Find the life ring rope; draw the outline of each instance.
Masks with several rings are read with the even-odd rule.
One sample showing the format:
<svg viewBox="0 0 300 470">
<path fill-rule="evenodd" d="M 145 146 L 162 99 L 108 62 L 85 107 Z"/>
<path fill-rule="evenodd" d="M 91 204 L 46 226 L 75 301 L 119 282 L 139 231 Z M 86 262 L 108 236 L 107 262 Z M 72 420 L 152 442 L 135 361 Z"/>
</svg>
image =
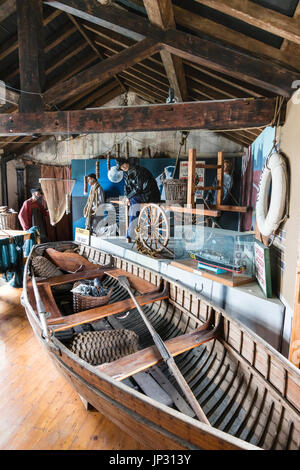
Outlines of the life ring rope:
<svg viewBox="0 0 300 470">
<path fill-rule="evenodd" d="M 273 234 L 273 238 L 269 246 L 274 242 L 276 232 L 281 224 L 290 216 L 288 215 L 289 199 L 287 165 L 284 156 L 277 150 L 274 144 L 266 160 L 260 179 L 259 189 L 256 206 L 256 217 L 258 228 L 262 236 L 263 235 L 269 237 Z M 269 208 L 267 210 L 267 199 L 270 187 L 272 180 L 273 182 L 273 186 Z M 273 190 L 276 186 L 276 192 Z"/>
</svg>

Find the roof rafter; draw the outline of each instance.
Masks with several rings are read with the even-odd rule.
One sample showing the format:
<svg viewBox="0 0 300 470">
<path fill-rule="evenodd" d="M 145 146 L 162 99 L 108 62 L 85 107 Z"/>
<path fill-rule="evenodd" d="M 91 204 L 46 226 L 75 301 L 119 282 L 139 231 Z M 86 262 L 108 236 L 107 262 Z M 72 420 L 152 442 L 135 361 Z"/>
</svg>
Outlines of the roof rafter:
<svg viewBox="0 0 300 470">
<path fill-rule="evenodd" d="M 88 69 L 81 72 L 68 80 L 58 84 L 46 91 L 43 96 L 45 104 L 49 105 L 59 103 L 68 98 L 77 94 L 93 85 L 100 84 L 135 63 L 143 60 L 144 58 L 157 52 L 161 49 L 161 45 L 154 40 L 148 38 L 115 55 L 110 58 L 96 64 Z"/>
<path fill-rule="evenodd" d="M 231 16 L 261 29 L 268 31 L 273 34 L 289 40 L 300 45 L 300 24 L 296 19 L 287 17 L 287 16 L 272 10 L 271 10 L 249 0 L 230 0 L 230 2 L 223 0 L 195 0 L 199 3 Z"/>
<path fill-rule="evenodd" d="M 182 59 L 171 54 L 167 50 L 162 50 L 160 53 L 162 61 L 164 65 L 169 82 L 171 87 L 174 89 L 175 95 L 180 101 L 185 101 L 188 95 L 184 69 Z M 150 22 L 164 30 L 172 29 L 176 29 L 172 3 L 172 0 L 143 0 Z"/>
<path fill-rule="evenodd" d="M 72 15 L 68 13 L 69 14 L 67 14 L 71 22 L 74 24 L 76 28 L 83 37 L 87 43 L 89 45 L 99 58 L 100 60 L 104 59 L 102 55 L 96 46 L 90 38 L 88 32 L 86 32 L 78 20 Z M 123 90 L 123 91 L 127 91 L 126 90 L 123 84 L 119 78 L 118 75 L 113 76 Z"/>
<path fill-rule="evenodd" d="M 173 7 L 174 16 L 177 26 L 185 28 L 198 34 L 204 34 L 217 39 L 224 43 L 239 47 L 244 50 L 259 56 L 270 58 L 274 61 L 284 64 L 289 67 L 293 67 L 300 70 L 300 46 L 285 39 L 283 42 L 294 46 L 295 50 L 289 47 L 285 51 L 283 48 L 279 49 L 248 35 L 217 22 L 210 18 L 205 17 L 188 10 L 183 6 L 179 6 L 174 4 Z M 132 0 L 135 5 L 143 7 L 143 0 Z M 297 8 L 294 17 L 297 18 Z M 299 18 L 296 20 L 299 22 Z"/>
<path fill-rule="evenodd" d="M 4 0 L 0 5 L 0 23 L 2 22 L 13 13 L 15 12 L 16 8 L 16 0 Z"/>
<path fill-rule="evenodd" d="M 173 54 L 224 73 L 244 81 L 249 81 L 262 88 L 283 96 L 291 96 L 292 92 L 291 85 L 293 81 L 298 79 L 298 74 L 277 64 L 267 63 L 262 59 L 217 43 L 211 40 L 197 37 L 193 35 L 176 30 L 163 31 L 152 25 L 146 20 L 137 15 L 111 7 L 102 7 L 96 2 L 89 0 L 65 0 L 61 1 L 46 1 L 45 3 L 83 18 L 91 22 L 111 29 L 129 37 L 135 36 L 139 40 L 150 37 L 161 43 L 166 50 Z"/>
</svg>

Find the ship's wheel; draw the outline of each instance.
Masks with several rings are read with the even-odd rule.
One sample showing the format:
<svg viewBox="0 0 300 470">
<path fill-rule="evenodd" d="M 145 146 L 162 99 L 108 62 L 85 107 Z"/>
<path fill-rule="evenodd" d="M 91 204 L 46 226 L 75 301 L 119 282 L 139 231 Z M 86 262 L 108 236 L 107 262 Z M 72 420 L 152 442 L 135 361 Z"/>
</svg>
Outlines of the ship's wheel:
<svg viewBox="0 0 300 470">
<path fill-rule="evenodd" d="M 169 240 L 170 234 L 170 228 L 168 219 L 166 214 L 164 210 L 158 205 L 153 203 L 149 203 L 142 208 L 140 213 L 138 222 L 139 228 L 139 232 L 140 240 L 144 247 L 150 249 L 155 252 L 159 252 L 163 250 L 167 245 Z"/>
</svg>

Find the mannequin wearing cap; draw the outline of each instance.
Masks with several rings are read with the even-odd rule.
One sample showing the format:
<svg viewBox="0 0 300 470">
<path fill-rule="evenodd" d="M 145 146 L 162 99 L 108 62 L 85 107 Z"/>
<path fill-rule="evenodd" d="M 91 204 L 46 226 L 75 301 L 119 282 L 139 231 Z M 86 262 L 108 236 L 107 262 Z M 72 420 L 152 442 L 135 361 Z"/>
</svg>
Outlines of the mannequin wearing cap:
<svg viewBox="0 0 300 470">
<path fill-rule="evenodd" d="M 87 203 L 84 208 L 83 214 L 86 219 L 86 229 L 91 229 L 92 225 L 92 220 L 96 213 L 97 209 L 99 205 L 105 203 L 105 195 L 103 190 L 101 186 L 98 182 L 95 174 L 92 173 L 88 175 L 87 179 L 90 186 L 91 187 Z"/>
<path fill-rule="evenodd" d="M 32 196 L 24 202 L 18 215 L 19 220 L 22 227 L 24 231 L 28 231 L 31 227 L 36 226 L 40 234 L 40 240 L 42 244 L 47 241 L 46 223 L 45 220 L 48 215 L 48 210 L 44 206 L 42 202 L 42 196 L 43 194 L 40 188 L 32 188 L 31 191 Z"/>
<path fill-rule="evenodd" d="M 137 221 L 140 211 L 140 204 L 151 202 L 156 203 L 160 201 L 160 192 L 155 179 L 149 170 L 144 167 L 132 164 L 130 160 L 122 158 L 117 160 L 117 169 L 124 171 L 124 195 L 129 201 L 129 228 L 126 237 L 129 242 L 135 235 L 135 229 L 137 225 Z"/>
</svg>

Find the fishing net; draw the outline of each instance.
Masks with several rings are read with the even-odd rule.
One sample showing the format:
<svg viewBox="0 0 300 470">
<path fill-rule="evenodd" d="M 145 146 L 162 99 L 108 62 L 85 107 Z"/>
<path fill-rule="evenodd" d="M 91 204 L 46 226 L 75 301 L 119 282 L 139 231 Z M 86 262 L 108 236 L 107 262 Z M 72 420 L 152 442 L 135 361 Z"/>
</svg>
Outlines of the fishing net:
<svg viewBox="0 0 300 470">
<path fill-rule="evenodd" d="M 51 225 L 56 225 L 62 218 L 64 214 L 70 212 L 70 201 L 71 195 L 75 181 L 71 179 L 53 178 L 40 178 L 39 181 L 46 200 L 49 212 L 50 220 Z"/>
</svg>

